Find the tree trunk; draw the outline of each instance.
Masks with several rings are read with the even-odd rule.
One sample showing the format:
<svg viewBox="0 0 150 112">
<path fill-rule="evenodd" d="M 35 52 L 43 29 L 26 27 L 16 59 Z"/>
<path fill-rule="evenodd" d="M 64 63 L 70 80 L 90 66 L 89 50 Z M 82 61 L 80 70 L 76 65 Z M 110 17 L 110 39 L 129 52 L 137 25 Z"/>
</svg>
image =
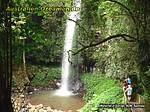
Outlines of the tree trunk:
<svg viewBox="0 0 150 112">
<path fill-rule="evenodd" d="M 148 71 L 150 64 L 150 48 L 149 43 L 147 39 L 143 38 L 143 39 L 139 41 L 139 49 L 138 47 L 139 53 L 139 67 L 140 71 L 139 76 L 140 82 L 142 83 L 144 90 L 145 94 L 149 97 L 146 97 L 150 99 L 150 74 L 149 76 L 146 72 Z"/>
<path fill-rule="evenodd" d="M 7 75 L 5 74 L 4 67 L 3 68 L 4 64 L 1 64 L 0 67 L 0 112 L 13 112 L 11 102 L 11 97 L 10 92 L 7 87 L 8 82 L 7 84 L 6 79 L 5 77 Z"/>
<path fill-rule="evenodd" d="M 12 106 L 11 103 L 11 87 L 12 71 L 12 67 L 11 50 L 11 23 L 10 25 L 11 21 L 11 16 L 10 12 L 6 12 L 6 9 L 8 5 L 9 0 L 5 1 L 2 1 L 0 5 L 1 5 L 2 10 L 1 14 L 2 16 L 0 18 L 2 18 L 3 21 L 0 23 L 4 24 L 5 27 L 3 28 L 1 28 L 1 33 L 0 31 L 1 35 L 0 37 L 1 41 L 0 42 L 1 46 L 0 51 L 1 49 L 0 56 L 0 112 L 13 112 Z"/>
</svg>

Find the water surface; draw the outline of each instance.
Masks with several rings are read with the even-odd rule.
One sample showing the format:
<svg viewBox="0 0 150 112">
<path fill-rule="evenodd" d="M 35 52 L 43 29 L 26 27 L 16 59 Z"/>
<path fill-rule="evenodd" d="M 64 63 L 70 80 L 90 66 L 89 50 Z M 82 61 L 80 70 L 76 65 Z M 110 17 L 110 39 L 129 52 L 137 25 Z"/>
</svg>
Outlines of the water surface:
<svg viewBox="0 0 150 112">
<path fill-rule="evenodd" d="M 69 110 L 73 110 L 73 112 L 77 112 L 75 111 L 78 110 L 83 107 L 84 104 L 82 98 L 77 95 L 67 96 L 68 97 L 64 96 L 57 96 L 55 95 L 55 91 L 42 91 L 42 92 L 30 95 L 29 98 L 29 100 L 32 105 L 43 104 L 45 106 L 50 106 L 51 108 L 64 110 L 65 111 Z"/>
</svg>

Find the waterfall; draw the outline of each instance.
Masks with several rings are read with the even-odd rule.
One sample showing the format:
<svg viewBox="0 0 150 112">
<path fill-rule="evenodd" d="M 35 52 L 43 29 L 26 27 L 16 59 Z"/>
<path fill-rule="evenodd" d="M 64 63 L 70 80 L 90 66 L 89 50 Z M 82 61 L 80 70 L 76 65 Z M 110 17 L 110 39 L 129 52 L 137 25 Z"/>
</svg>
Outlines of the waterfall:
<svg viewBox="0 0 150 112">
<path fill-rule="evenodd" d="M 70 71 L 71 67 L 70 69 L 70 64 L 69 60 L 71 59 L 71 53 L 67 52 L 71 50 L 72 50 L 73 38 L 75 30 L 76 23 L 74 21 L 76 21 L 78 19 L 79 15 L 78 13 L 80 12 L 76 11 L 72 11 L 71 13 L 70 11 L 69 18 L 70 19 L 68 19 L 66 24 L 65 39 L 63 54 L 62 63 L 62 70 L 61 77 L 62 75 L 61 80 L 61 85 L 60 89 L 56 92 L 57 95 L 64 96 L 68 96 L 72 94 L 71 90 L 70 92 L 68 87 L 69 79 Z M 74 7 L 76 7 L 80 8 L 80 2 L 79 0 L 75 0 L 74 3 Z M 73 21 L 71 21 L 72 19 Z"/>
</svg>

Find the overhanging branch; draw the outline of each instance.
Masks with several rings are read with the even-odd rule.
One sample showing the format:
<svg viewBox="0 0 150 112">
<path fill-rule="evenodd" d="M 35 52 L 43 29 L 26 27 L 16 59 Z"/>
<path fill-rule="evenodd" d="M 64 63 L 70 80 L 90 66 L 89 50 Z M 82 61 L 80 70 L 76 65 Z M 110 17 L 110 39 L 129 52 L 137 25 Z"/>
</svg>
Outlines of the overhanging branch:
<svg viewBox="0 0 150 112">
<path fill-rule="evenodd" d="M 71 54 L 69 53 L 73 52 L 69 50 L 68 52 L 67 50 L 68 57 L 68 61 L 70 64 L 74 64 L 73 63 L 71 60 Z"/>
<path fill-rule="evenodd" d="M 83 47 L 77 51 L 72 53 L 74 54 L 72 55 L 75 55 L 84 50 L 91 47 L 94 47 L 108 41 L 112 39 L 122 37 L 125 41 L 132 42 L 136 42 L 137 39 L 129 35 L 125 34 L 118 34 L 110 36 L 103 40 L 96 43 L 91 44 Z M 131 39 L 132 40 L 127 39 L 127 37 Z"/>
</svg>

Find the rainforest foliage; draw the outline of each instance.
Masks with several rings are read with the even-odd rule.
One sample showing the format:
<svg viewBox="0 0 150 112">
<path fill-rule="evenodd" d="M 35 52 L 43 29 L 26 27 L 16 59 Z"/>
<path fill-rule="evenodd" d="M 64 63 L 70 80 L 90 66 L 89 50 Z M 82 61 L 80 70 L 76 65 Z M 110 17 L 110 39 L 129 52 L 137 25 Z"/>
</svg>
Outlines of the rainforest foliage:
<svg viewBox="0 0 150 112">
<path fill-rule="evenodd" d="M 85 85 L 86 93 L 84 98 L 87 103 L 83 109 L 86 112 L 90 101 L 95 109 L 96 104 L 108 101 L 115 103 L 121 103 L 122 94 L 123 94 L 117 82 L 128 76 L 141 88 L 146 99 L 150 99 L 150 45 L 150 0 L 81 0 L 80 17 L 76 22 L 76 29 L 73 48 L 72 53 L 72 66 L 74 69 L 73 75 L 78 75 L 78 79 L 83 74 L 82 78 Z M 52 81 L 56 79 L 60 79 L 60 71 L 65 35 L 66 21 L 68 18 L 69 11 L 63 10 L 40 10 L 41 8 L 48 7 L 60 7 L 64 8 L 73 6 L 72 0 L 50 0 L 38 0 L 34 1 L 30 0 L 8 0 L 4 1 L 0 1 L 0 54 L 0 111 L 7 108 L 11 110 L 11 106 L 8 107 L 2 106 L 10 103 L 10 98 L 11 84 L 14 86 L 18 85 L 23 88 L 27 85 L 38 86 L 47 86 Z M 16 11 L 6 11 L 7 7 L 12 8 L 26 7 L 35 9 L 39 9 L 35 11 L 24 10 Z M 99 77 L 100 73 L 104 75 L 104 77 Z M 96 72 L 97 74 L 93 76 L 92 72 Z M 108 77 L 114 79 L 114 81 L 106 78 Z M 104 94 L 108 96 L 110 97 L 104 97 Z M 103 96 L 103 100 L 99 101 Z M 91 72 L 91 74 L 85 74 Z M 111 90 L 112 94 L 109 93 Z M 4 94 L 8 91 L 6 95 Z"/>
<path fill-rule="evenodd" d="M 96 73 L 90 74 L 84 74 L 82 77 L 82 79 L 85 85 L 86 89 L 86 93 L 84 97 L 86 104 L 82 109 L 81 111 L 84 112 L 90 112 L 106 110 L 109 111 L 113 111 L 114 109 L 110 109 L 106 109 L 102 107 L 100 107 L 100 104 L 124 104 L 125 102 L 123 97 L 123 93 L 122 88 L 119 87 L 119 84 L 117 80 L 109 79 L 111 78 L 106 78 L 104 75 Z M 116 109 L 115 110 L 119 112 L 125 112 L 125 109 Z M 91 77 L 92 74 L 92 79 Z"/>
<path fill-rule="evenodd" d="M 81 47 L 74 54 L 79 52 L 85 50 L 82 56 L 84 60 L 88 60 L 84 57 L 86 57 L 90 60 L 96 60 L 95 66 L 95 70 L 105 74 L 110 77 L 113 77 L 118 79 L 122 79 L 127 76 L 137 76 L 140 83 L 143 87 L 145 94 L 149 94 L 149 78 L 150 78 L 146 72 L 149 70 L 149 35 L 148 37 L 149 31 L 149 19 L 150 14 L 149 13 L 150 7 L 148 6 L 149 2 L 148 0 L 141 1 L 137 0 L 136 1 L 126 0 L 104 0 L 100 1 L 96 0 L 90 0 L 82 2 L 81 16 L 81 21 L 78 22 L 88 31 L 85 32 L 82 28 L 81 30 L 79 38 L 81 38 L 79 43 Z"/>
</svg>

